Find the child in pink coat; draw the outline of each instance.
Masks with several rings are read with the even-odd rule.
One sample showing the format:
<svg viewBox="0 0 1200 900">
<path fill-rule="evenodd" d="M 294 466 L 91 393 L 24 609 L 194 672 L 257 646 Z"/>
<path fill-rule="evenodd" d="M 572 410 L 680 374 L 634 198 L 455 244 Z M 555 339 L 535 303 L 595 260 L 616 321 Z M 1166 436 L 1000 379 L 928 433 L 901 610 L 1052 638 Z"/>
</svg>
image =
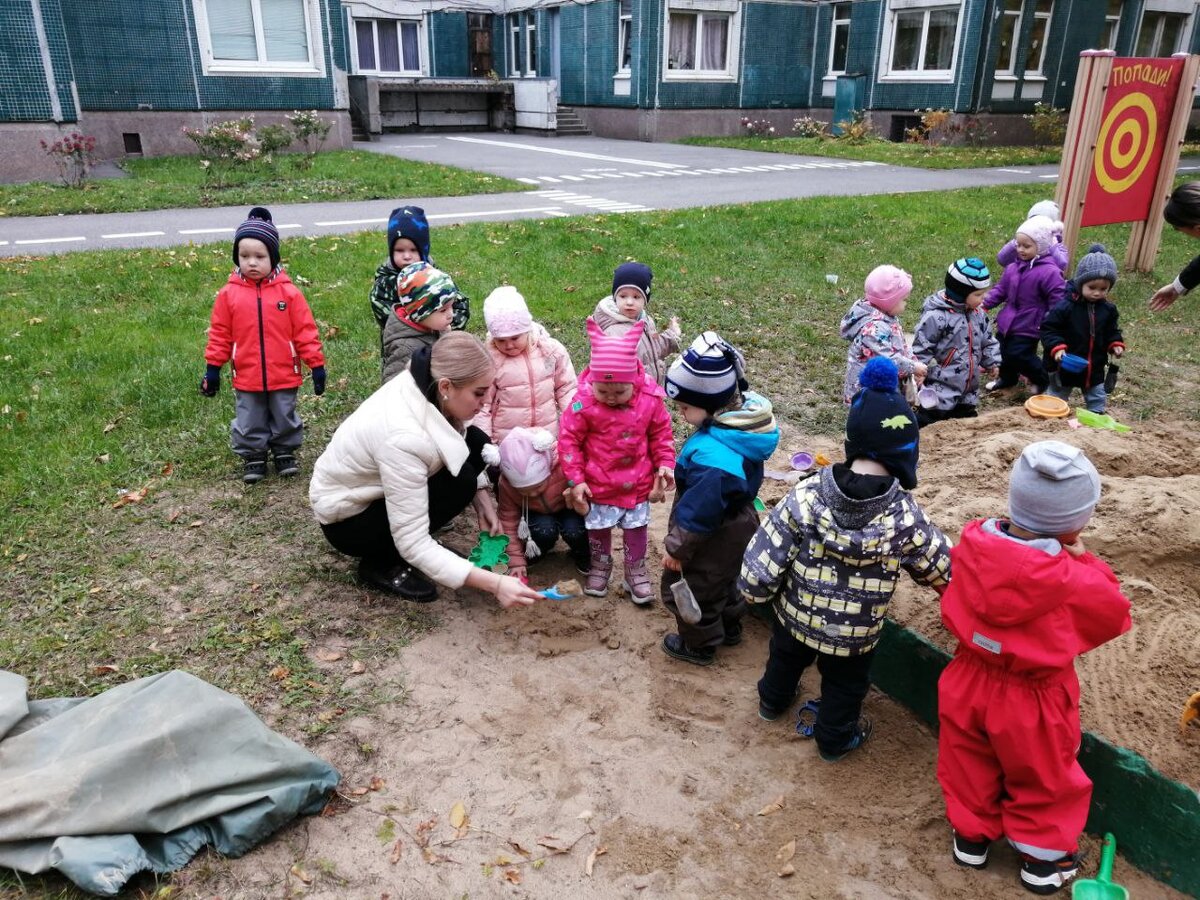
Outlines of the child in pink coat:
<svg viewBox="0 0 1200 900">
<path fill-rule="evenodd" d="M 505 285 L 495 289 L 484 301 L 483 313 L 488 330 L 486 345 L 495 365 L 496 374 L 480 411 L 470 423 L 489 434 L 494 444 L 499 445 L 514 428 L 542 428 L 557 436 L 559 418 L 575 394 L 577 387 L 576 373 L 568 352 L 562 343 L 549 335 L 544 327 L 533 320 L 525 300 L 515 287 Z"/>
<path fill-rule="evenodd" d="M 636 354 L 643 327 L 641 321 L 620 337 L 607 337 L 590 316 L 586 323 L 591 347 L 591 362 L 580 376 L 578 394 L 561 418 L 559 447 L 560 461 L 568 482 L 571 505 L 585 518 L 592 554 L 584 592 L 592 596 L 606 596 L 613 566 L 612 527 L 620 525 L 624 533 L 624 577 L 622 588 L 636 605 L 648 605 L 654 597 L 645 561 L 648 541 L 649 500 L 661 500 L 664 489 L 673 487 L 675 458 L 672 429 L 663 389 L 646 373 Z"/>
</svg>

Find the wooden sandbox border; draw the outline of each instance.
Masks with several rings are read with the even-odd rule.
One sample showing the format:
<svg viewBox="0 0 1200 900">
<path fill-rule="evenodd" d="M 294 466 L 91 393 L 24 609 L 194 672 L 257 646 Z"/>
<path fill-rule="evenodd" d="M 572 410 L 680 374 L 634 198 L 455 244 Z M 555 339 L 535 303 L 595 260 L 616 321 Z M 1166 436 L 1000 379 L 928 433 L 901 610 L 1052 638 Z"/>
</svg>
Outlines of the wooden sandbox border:
<svg viewBox="0 0 1200 900">
<path fill-rule="evenodd" d="M 1158 772 L 1141 756 L 1085 730 L 1078 759 L 1095 785 L 1086 830 L 1098 834 L 1109 831 L 1115 834 L 1122 854 L 1136 866 L 1164 883 L 1193 896 L 1200 896 L 1200 794 Z M 923 721 L 937 728 L 937 680 L 951 656 L 920 635 L 888 619 L 872 665 L 872 680 L 879 689 L 912 709 Z"/>
</svg>

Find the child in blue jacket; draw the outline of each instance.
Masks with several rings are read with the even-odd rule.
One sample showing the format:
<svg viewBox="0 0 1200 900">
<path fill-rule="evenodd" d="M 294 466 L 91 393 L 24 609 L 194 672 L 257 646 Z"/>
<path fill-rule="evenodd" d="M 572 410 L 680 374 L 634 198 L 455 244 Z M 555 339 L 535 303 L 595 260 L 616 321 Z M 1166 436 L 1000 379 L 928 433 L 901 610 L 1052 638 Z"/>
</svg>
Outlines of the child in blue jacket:
<svg viewBox="0 0 1200 900">
<path fill-rule="evenodd" d="M 733 646 L 741 641 L 745 604 L 735 589 L 744 550 L 759 526 L 754 501 L 763 478 L 763 465 L 779 444 L 779 432 L 769 400 L 748 390 L 741 353 L 712 331 L 702 333 L 669 368 L 664 379 L 667 396 L 676 402 L 684 419 L 698 430 L 682 446 L 675 467 L 676 493 L 664 545 L 662 591 L 665 604 L 677 618 L 678 632 L 665 635 L 661 648 L 672 657 L 698 665 L 711 665 L 718 645 Z M 672 587 L 683 579 L 690 590 L 680 598 L 673 596 Z"/>
</svg>

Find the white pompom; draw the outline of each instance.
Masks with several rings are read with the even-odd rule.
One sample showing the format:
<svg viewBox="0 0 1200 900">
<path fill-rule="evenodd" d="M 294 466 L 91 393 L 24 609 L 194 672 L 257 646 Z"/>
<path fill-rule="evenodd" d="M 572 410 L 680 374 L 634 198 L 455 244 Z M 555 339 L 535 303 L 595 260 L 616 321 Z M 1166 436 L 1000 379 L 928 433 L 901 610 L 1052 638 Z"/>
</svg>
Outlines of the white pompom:
<svg viewBox="0 0 1200 900">
<path fill-rule="evenodd" d="M 518 529 L 518 538 L 522 540 L 530 539 L 531 535 L 526 519 L 522 517 L 519 522 Z"/>
<path fill-rule="evenodd" d="M 543 429 L 538 429 L 533 432 L 531 443 L 535 451 L 544 452 L 553 448 L 556 443 L 556 439 L 550 432 Z"/>
<path fill-rule="evenodd" d="M 526 542 L 525 546 L 526 558 L 531 561 L 540 557 L 541 555 L 541 551 L 535 541 L 530 538 Z"/>
<path fill-rule="evenodd" d="M 488 443 L 482 446 L 481 454 L 484 463 L 489 466 L 498 466 L 500 463 L 500 454 L 499 449 L 494 443 Z"/>
</svg>

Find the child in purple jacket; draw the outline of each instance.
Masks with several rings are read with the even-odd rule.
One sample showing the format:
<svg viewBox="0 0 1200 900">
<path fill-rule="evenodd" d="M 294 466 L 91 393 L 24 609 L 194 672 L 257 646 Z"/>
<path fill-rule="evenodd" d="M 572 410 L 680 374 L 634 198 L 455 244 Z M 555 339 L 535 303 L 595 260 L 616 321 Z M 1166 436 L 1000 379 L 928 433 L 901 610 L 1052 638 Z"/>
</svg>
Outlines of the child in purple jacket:
<svg viewBox="0 0 1200 900">
<path fill-rule="evenodd" d="M 1007 266 L 999 283 L 987 295 L 982 307 L 989 310 L 1003 303 L 1005 307 L 996 318 L 996 331 L 1000 341 L 1001 359 L 999 377 L 987 384 L 987 390 L 994 391 L 1015 386 L 1022 375 L 1027 378 L 1035 393 L 1045 393 L 1049 380 L 1038 351 L 1041 323 L 1046 313 L 1066 297 L 1066 284 L 1051 251 L 1055 241 L 1054 221 L 1038 214 L 1019 226 L 1015 238 L 1018 260 Z"/>
<path fill-rule="evenodd" d="M 1040 215 L 1050 218 L 1054 224 L 1054 238 L 1050 250 L 1050 255 L 1063 273 L 1065 279 L 1069 263 L 1069 252 L 1063 241 L 1064 224 L 1060 219 L 1060 208 L 1054 200 L 1042 200 L 1033 204 L 1027 214 L 1027 219 Z M 1016 249 L 1016 239 L 1010 241 L 997 253 L 997 260 L 1002 269 L 1019 260 Z"/>
</svg>

